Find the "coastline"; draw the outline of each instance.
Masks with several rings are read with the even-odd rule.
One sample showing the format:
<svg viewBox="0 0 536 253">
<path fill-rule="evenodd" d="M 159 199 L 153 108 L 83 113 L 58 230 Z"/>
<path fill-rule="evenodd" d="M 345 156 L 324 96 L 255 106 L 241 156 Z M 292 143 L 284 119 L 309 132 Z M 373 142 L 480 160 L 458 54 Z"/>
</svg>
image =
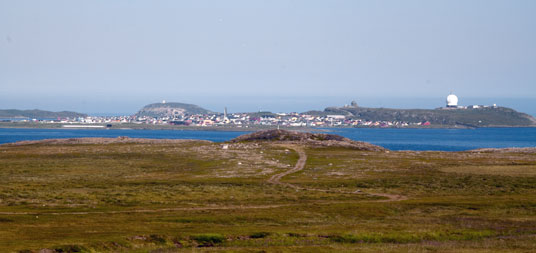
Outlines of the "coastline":
<svg viewBox="0 0 536 253">
<path fill-rule="evenodd" d="M 108 124 L 87 124 L 87 127 L 71 128 L 62 127 L 67 123 L 49 123 L 19 122 L 0 122 L 0 128 L 56 129 L 89 129 L 97 126 L 104 130 L 106 129 L 127 130 L 169 130 L 192 131 L 240 131 L 249 132 L 279 128 L 280 129 L 304 132 L 329 132 L 329 129 L 349 129 L 353 128 L 366 129 L 466 129 L 489 128 L 534 128 L 536 125 L 526 126 L 502 125 L 496 125 L 480 127 L 463 125 L 440 125 L 418 126 L 407 126 L 403 127 L 397 126 L 338 126 L 312 127 L 271 126 L 257 125 L 241 127 L 231 125 L 223 126 L 192 126 L 170 125 L 135 124 L 129 123 L 111 124 L 111 127 L 107 127 Z M 76 124 L 80 126 L 84 124 Z"/>
</svg>

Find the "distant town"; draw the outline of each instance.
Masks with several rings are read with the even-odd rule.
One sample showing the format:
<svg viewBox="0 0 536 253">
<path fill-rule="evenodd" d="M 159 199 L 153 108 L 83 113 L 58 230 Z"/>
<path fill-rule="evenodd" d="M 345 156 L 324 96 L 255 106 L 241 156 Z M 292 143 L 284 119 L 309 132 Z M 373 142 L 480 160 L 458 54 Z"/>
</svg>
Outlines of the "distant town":
<svg viewBox="0 0 536 253">
<path fill-rule="evenodd" d="M 192 104 L 160 102 L 148 105 L 144 107 L 134 115 L 116 116 L 89 116 L 75 113 L 61 112 L 63 116 L 53 117 L 18 117 L 7 118 L 0 116 L 0 122 L 22 123 L 27 122 L 41 125 L 52 124 L 66 128 L 110 128 L 139 126 L 216 127 L 239 128 L 270 127 L 311 127 L 315 128 L 322 127 L 435 127 L 450 126 L 473 127 L 502 126 L 536 126 L 536 120 L 529 115 L 495 105 L 479 105 L 459 106 L 457 95 L 451 94 L 447 96 L 445 107 L 433 109 L 396 109 L 359 107 L 355 101 L 341 107 L 329 107 L 322 111 L 311 111 L 300 113 L 295 112 L 289 113 L 256 112 L 244 113 L 228 113 L 226 108 L 221 112 L 213 112 Z"/>
<path fill-rule="evenodd" d="M 376 121 L 354 120 L 346 119 L 345 115 L 334 115 L 318 116 L 296 113 L 267 113 L 259 112 L 257 116 L 250 113 L 231 113 L 225 116 L 218 114 L 201 114 L 187 115 L 173 118 L 169 117 L 153 117 L 141 116 L 143 117 L 129 116 L 95 117 L 89 116 L 84 118 L 49 120 L 42 120 L 32 119 L 42 123 L 63 123 L 70 124 L 81 123 L 80 127 L 86 127 L 86 124 L 115 124 L 128 123 L 158 125 L 173 125 L 196 126 L 204 127 L 207 126 L 230 126 L 247 128 L 251 126 L 277 126 L 300 127 L 328 127 L 351 126 L 375 126 L 382 127 L 395 126 L 424 125 L 430 125 L 430 122 L 418 122 L 414 123 L 393 121 Z M 71 128 L 79 127 L 77 125 L 64 125 L 64 127 Z"/>
<path fill-rule="evenodd" d="M 63 123 L 65 128 L 98 128 L 111 127 L 118 124 L 127 124 L 172 125 L 195 126 L 199 127 L 214 126 L 232 126 L 240 128 L 248 128 L 251 126 L 272 126 L 295 127 L 312 127 L 369 126 L 383 127 L 396 126 L 402 127 L 413 125 L 417 126 L 424 125 L 430 125 L 430 122 L 372 121 L 354 119 L 348 119 L 343 115 L 331 115 L 319 116 L 296 113 L 280 113 L 258 112 L 258 113 L 200 114 L 184 115 L 173 117 L 160 117 L 138 116 L 134 115 L 130 116 L 92 116 L 72 118 L 42 119 L 28 119 L 24 118 L 14 119 L 3 119 L 3 122 L 33 122 L 45 124 L 56 123 Z"/>
</svg>

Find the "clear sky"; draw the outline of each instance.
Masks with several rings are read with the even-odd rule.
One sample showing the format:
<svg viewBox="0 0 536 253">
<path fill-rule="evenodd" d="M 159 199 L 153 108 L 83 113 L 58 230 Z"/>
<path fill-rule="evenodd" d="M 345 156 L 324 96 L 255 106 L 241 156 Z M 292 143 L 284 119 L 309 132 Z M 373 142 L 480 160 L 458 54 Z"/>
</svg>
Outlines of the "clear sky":
<svg viewBox="0 0 536 253">
<path fill-rule="evenodd" d="M 430 108 L 443 106 L 445 98 L 451 91 L 460 96 L 460 103 L 497 102 L 536 115 L 536 0 L 476 0 L 414 1 L 410 0 L 330 1 L 298 0 L 190 1 L 138 1 L 130 0 L 54 1 L 0 0 L 0 108 L 63 110 L 71 110 L 88 113 L 133 113 L 146 104 L 163 100 L 194 103 L 212 110 L 222 111 L 225 105 L 232 111 L 301 111 L 348 103 L 353 99 L 363 106 Z"/>
</svg>

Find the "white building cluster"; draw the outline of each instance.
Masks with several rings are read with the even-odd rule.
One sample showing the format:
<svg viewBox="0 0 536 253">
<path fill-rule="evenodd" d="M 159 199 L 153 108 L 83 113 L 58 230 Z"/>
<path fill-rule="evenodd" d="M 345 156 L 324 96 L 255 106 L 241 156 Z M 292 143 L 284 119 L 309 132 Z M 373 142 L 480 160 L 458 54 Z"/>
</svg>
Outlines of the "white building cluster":
<svg viewBox="0 0 536 253">
<path fill-rule="evenodd" d="M 476 105 L 462 106 L 458 105 L 459 100 L 457 96 L 456 95 L 451 93 L 451 94 L 448 95 L 446 99 L 446 105 L 445 109 L 471 109 L 490 108 L 497 108 L 497 106 L 496 104 L 490 105 Z"/>
</svg>

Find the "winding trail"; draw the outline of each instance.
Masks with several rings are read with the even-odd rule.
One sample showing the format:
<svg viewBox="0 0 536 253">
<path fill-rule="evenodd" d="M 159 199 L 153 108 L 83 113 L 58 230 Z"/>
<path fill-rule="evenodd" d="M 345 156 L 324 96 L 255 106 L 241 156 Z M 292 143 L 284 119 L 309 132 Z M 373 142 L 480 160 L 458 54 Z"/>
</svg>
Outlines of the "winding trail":
<svg viewBox="0 0 536 253">
<path fill-rule="evenodd" d="M 374 196 L 387 198 L 388 199 L 372 200 L 378 202 L 387 202 L 407 200 L 408 199 L 406 196 L 393 194 L 381 193 L 369 193 L 360 191 L 348 192 L 350 191 L 332 190 L 309 188 L 302 187 L 292 184 L 279 181 L 284 177 L 291 174 L 298 172 L 304 169 L 307 160 L 307 156 L 305 152 L 301 147 L 293 145 L 285 145 L 283 146 L 294 150 L 299 154 L 299 158 L 295 166 L 290 170 L 274 175 L 267 180 L 267 182 L 273 184 L 282 185 L 296 189 L 300 190 L 315 191 L 330 193 L 351 194 L 356 194 Z"/>
<path fill-rule="evenodd" d="M 117 210 L 115 211 L 89 211 L 67 212 L 48 212 L 44 211 L 40 212 L 0 212 L 0 215 L 78 215 L 101 214 L 113 214 L 136 213 L 152 213 L 176 211 L 192 211 L 215 210 L 229 210 L 252 209 L 264 209 L 285 207 L 302 205 L 308 203 L 297 203 L 295 204 L 282 204 L 260 205 L 239 205 L 217 206 L 191 207 L 166 208 L 154 209 Z M 408 199 L 407 196 L 383 193 L 370 193 L 359 191 L 352 192 L 346 191 L 309 188 L 302 187 L 289 183 L 281 182 L 281 179 L 286 176 L 300 171 L 304 169 L 307 160 L 307 156 L 303 148 L 295 145 L 284 145 L 284 147 L 295 150 L 298 153 L 299 157 L 298 161 L 292 169 L 276 174 L 270 177 L 267 182 L 272 184 L 286 186 L 297 190 L 316 191 L 329 193 L 350 194 L 355 194 L 373 196 L 383 197 L 388 199 L 373 200 L 369 200 L 366 202 L 385 202 L 400 201 Z M 319 202 L 313 202 L 308 204 L 323 204 L 344 203 L 348 201 L 323 201 Z"/>
<path fill-rule="evenodd" d="M 284 183 L 280 181 L 282 177 L 295 173 L 304 169 L 307 160 L 307 156 L 305 152 L 301 147 L 293 146 L 284 146 L 286 147 L 294 150 L 298 153 L 299 157 L 299 158 L 295 166 L 290 170 L 277 174 L 274 175 L 267 180 L 267 182 L 272 184 L 283 185 L 296 189 L 304 189 L 302 188 L 297 186 L 289 183 Z"/>
</svg>

